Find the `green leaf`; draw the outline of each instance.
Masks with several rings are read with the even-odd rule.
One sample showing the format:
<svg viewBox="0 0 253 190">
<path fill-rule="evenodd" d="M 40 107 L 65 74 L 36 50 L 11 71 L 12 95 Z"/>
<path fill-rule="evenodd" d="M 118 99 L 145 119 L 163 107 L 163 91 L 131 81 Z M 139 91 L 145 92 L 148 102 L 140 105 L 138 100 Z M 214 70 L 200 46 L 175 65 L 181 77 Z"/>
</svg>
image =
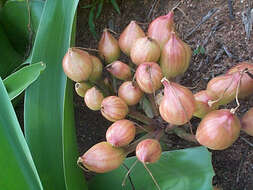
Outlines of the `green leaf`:
<svg viewBox="0 0 253 190">
<path fill-rule="evenodd" d="M 211 155 L 206 148 L 202 147 L 195 147 L 197 148 L 192 148 L 180 150 L 165 152 L 162 155 L 161 159 L 156 163 L 147 165 L 162 190 L 212 190 L 212 178 L 214 175 L 214 173 L 211 162 Z M 89 184 L 89 190 L 108 190 L 115 189 L 119 190 L 123 189 L 128 190 L 132 189 L 129 180 L 127 181 L 126 186 L 122 187 L 121 184 L 126 173 L 128 171 L 122 166 L 116 170 L 109 173 L 104 174 L 100 174 L 94 177 Z M 130 175 L 136 190 L 157 190 L 157 189 L 148 173 L 139 161 L 132 171 Z M 136 157 L 131 157 L 126 160 L 125 163 L 129 169 L 136 160 Z"/>
<path fill-rule="evenodd" d="M 152 109 L 151 103 L 149 101 L 146 96 L 143 96 L 140 102 L 141 110 L 142 108 L 145 113 L 149 118 L 153 118 L 154 116 Z"/>
<path fill-rule="evenodd" d="M 1 24 L 0 27 L 0 59 L 2 60 L 0 64 L 0 77 L 4 78 L 10 74 L 21 62 L 22 64 L 22 58 L 14 49 L 8 39 L 4 31 L 3 30 Z"/>
<path fill-rule="evenodd" d="M 64 164 L 71 163 L 69 159 L 76 160 L 77 146 L 70 145 L 62 143 L 68 142 L 71 137 L 66 136 L 62 140 L 63 127 L 67 127 L 71 132 L 70 136 L 75 133 L 74 126 L 70 125 L 64 126 L 63 122 L 67 123 L 68 119 L 65 114 L 69 114 L 69 118 L 73 117 L 73 112 L 64 109 L 64 102 L 71 101 L 69 96 L 65 96 L 66 84 L 66 77 L 63 71 L 61 62 L 70 45 L 73 22 L 78 0 L 48 0 L 45 4 L 34 45 L 31 61 L 34 63 L 41 61 L 47 63 L 47 68 L 35 82 L 27 89 L 25 99 L 25 111 L 24 116 L 25 130 L 26 138 L 43 184 L 44 188 L 48 190 L 60 190 L 71 189 L 65 184 L 69 183 L 65 179 L 72 174 L 66 173 L 71 170 L 65 168 L 64 174 Z M 86 188 L 84 176 L 77 174 L 72 175 L 81 179 L 74 179 L 79 182 L 76 186 L 75 190 L 83 190 Z M 64 151 L 70 147 L 74 148 L 72 150 Z M 71 162 L 74 166 L 76 163 Z M 69 155 L 65 156 L 67 152 Z"/>
<path fill-rule="evenodd" d="M 7 92 L 4 86 L 2 79 L 0 77 L 0 141 L 0 166 L 1 170 L 0 175 L 0 189 L 5 190 L 14 190 L 18 189 L 27 190 L 41 190 L 43 189 L 31 155 L 18 122 L 16 115 L 11 103 Z"/>
<path fill-rule="evenodd" d="M 31 84 L 39 77 L 41 71 L 43 71 L 46 67 L 47 66 L 43 63 L 42 62 L 35 64 L 23 67 L 23 68 L 12 74 L 5 79 L 4 80 L 4 84 L 6 88 L 9 95 L 10 100 L 12 100 L 19 95 Z"/>
<path fill-rule="evenodd" d="M 104 0 L 100 0 L 98 7 L 97 12 L 95 19 L 98 19 L 101 14 L 103 8 Z"/>
<path fill-rule="evenodd" d="M 89 28 L 90 31 L 95 39 L 97 39 L 97 34 L 95 29 L 94 16 L 95 8 L 97 7 L 93 6 L 90 11 L 89 14 L 88 22 Z"/>
<path fill-rule="evenodd" d="M 117 12 L 119 14 L 120 14 L 120 10 L 118 5 L 116 1 L 117 0 L 110 0 L 110 1 L 114 8 Z"/>
<path fill-rule="evenodd" d="M 77 141 L 76 137 L 74 116 L 73 97 L 73 84 L 71 80 L 67 79 L 66 90 L 65 88 L 64 107 L 63 128 L 62 134 L 63 138 L 63 143 L 64 173 L 65 179 L 66 189 L 71 190 L 76 190 L 80 189 L 84 190 L 84 187 L 86 187 L 82 170 L 80 169 L 76 163 L 79 154 L 77 150 Z M 76 22 L 76 15 L 75 17 L 74 24 L 73 24 L 71 40 L 71 45 L 75 45 Z"/>
<path fill-rule="evenodd" d="M 34 38 L 38 27 L 41 15 L 43 10 L 44 2 L 40 0 L 29 0 L 30 12 L 30 23 L 29 20 L 29 15 L 27 3 L 27 0 L 10 0 L 5 3 L 5 4 L 1 11 L 0 16 L 0 21 L 3 26 L 6 33 L 11 43 L 16 50 L 18 52 L 24 56 L 27 50 L 29 40 L 32 34 L 29 29 L 28 27 L 29 25 L 33 33 Z"/>
</svg>

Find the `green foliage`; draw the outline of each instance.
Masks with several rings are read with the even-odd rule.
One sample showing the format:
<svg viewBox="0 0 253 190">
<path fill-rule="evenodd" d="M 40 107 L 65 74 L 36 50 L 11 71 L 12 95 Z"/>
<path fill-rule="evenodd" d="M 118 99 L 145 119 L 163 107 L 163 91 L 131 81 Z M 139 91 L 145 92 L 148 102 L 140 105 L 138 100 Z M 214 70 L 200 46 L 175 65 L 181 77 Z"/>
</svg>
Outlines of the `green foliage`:
<svg viewBox="0 0 253 190">
<path fill-rule="evenodd" d="M 5 61 L 1 61 L 0 66 L 0 77 L 4 78 L 10 74 L 21 62 L 22 64 L 22 56 L 18 54 L 12 46 L 7 37 L 1 25 L 0 26 L 0 59 Z"/>
<path fill-rule="evenodd" d="M 47 65 L 47 69 L 42 73 L 40 78 L 26 91 L 25 106 L 25 130 L 26 138 L 44 188 L 47 190 L 58 189 L 63 190 L 67 189 L 71 190 L 86 189 L 85 180 L 81 170 L 77 166 L 75 160 L 78 158 L 75 131 L 72 100 L 72 89 L 70 84 L 67 84 L 67 79 L 63 71 L 61 63 L 63 57 L 70 45 L 73 22 L 78 0 L 56 0 L 52 1 L 46 1 L 34 45 L 31 60 L 32 64 L 43 60 Z"/>
<path fill-rule="evenodd" d="M 214 173 L 211 162 L 211 155 L 206 148 L 202 147 L 195 147 L 197 148 L 192 148 L 167 152 L 163 152 L 161 159 L 156 163 L 147 165 L 162 190 L 212 190 L 212 178 L 214 175 Z M 104 174 L 100 174 L 93 178 L 89 184 L 89 190 L 108 190 L 115 189 L 119 190 L 123 189 L 127 190 L 132 189 L 130 183 L 129 178 L 126 183 L 126 186 L 122 187 L 122 182 L 127 171 L 122 165 L 120 168 L 109 173 Z M 157 189 L 149 174 L 144 167 L 139 161 L 130 174 L 130 176 L 134 185 L 135 189 L 155 190 Z M 136 160 L 136 157 L 132 157 L 127 159 L 126 159 L 125 163 L 129 169 Z"/>
<path fill-rule="evenodd" d="M 97 39 L 97 33 L 95 29 L 95 20 L 96 20 L 100 17 L 104 4 L 105 0 L 92 0 L 92 2 L 91 3 L 87 5 L 82 7 L 83 8 L 90 9 L 89 14 L 88 22 L 89 28 L 90 31 L 95 39 Z M 115 10 L 116 10 L 118 14 L 120 14 L 120 10 L 116 0 L 110 0 L 110 2 Z M 109 1 L 107 0 L 106 2 L 108 3 Z"/>
<path fill-rule="evenodd" d="M 203 54 L 201 55 L 205 54 L 205 50 L 204 47 L 200 46 L 196 46 L 198 47 L 194 50 L 193 55 L 196 55 Z"/>
<path fill-rule="evenodd" d="M 10 100 L 12 100 L 22 93 L 24 90 L 38 78 L 42 70 L 43 71 L 46 67 L 47 66 L 43 63 L 37 63 L 32 65 L 26 66 L 14 73 L 9 76 L 3 81 L 9 95 Z"/>
<path fill-rule="evenodd" d="M 41 190 L 43 189 L 31 155 L 18 122 L 16 115 L 11 103 L 7 92 L 4 86 L 2 79 L 0 77 L 0 141 L 0 166 L 1 170 L 0 175 L 0 189 L 7 190 L 14 190 L 18 189 L 31 190 Z"/>
<path fill-rule="evenodd" d="M 27 53 L 28 45 L 32 39 L 29 39 L 32 37 L 36 37 L 35 36 L 39 23 L 43 8 L 44 2 L 41 0 L 29 0 L 29 5 L 30 9 L 29 9 L 27 4 L 28 0 L 10 0 L 5 3 L 5 4 L 0 13 L 0 23 L 1 23 L 6 34 L 12 45 L 17 52 L 23 56 Z"/>
<path fill-rule="evenodd" d="M 0 77 L 4 78 L 14 71 L 24 60 L 29 52 L 29 46 L 31 49 L 32 43 L 31 45 L 32 39 L 32 34 L 35 34 L 39 23 L 40 18 L 43 8 L 44 2 L 39 0 L 29 0 L 30 12 L 30 20 L 29 15 L 28 8 L 26 0 L 10 0 L 5 3 L 3 8 L 0 11 L 0 58 L 4 62 L 1 62 Z M 30 26 L 31 31 L 29 30 L 28 25 Z"/>
</svg>

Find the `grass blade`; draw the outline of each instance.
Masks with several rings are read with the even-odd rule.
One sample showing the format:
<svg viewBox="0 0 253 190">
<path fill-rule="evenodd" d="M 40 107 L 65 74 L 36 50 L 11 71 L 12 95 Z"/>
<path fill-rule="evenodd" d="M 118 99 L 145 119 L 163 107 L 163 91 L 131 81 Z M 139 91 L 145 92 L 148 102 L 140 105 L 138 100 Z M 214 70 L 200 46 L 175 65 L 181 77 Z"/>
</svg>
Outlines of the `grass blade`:
<svg viewBox="0 0 253 190">
<path fill-rule="evenodd" d="M 16 115 L 11 103 L 7 92 L 4 86 L 2 79 L 0 77 L 0 141 L 0 166 L 1 170 L 0 175 L 0 189 L 7 190 L 13 190 L 17 189 L 28 190 L 41 190 L 43 189 L 31 155 L 18 122 Z"/>
<path fill-rule="evenodd" d="M 97 7 L 93 6 L 90 11 L 89 14 L 88 22 L 89 28 L 90 31 L 95 39 L 97 39 L 97 34 L 95 29 L 94 16 L 95 8 Z"/>
<path fill-rule="evenodd" d="M 10 100 L 12 100 L 19 95 L 31 84 L 38 78 L 42 70 L 43 71 L 46 67 L 46 65 L 45 64 L 40 62 L 32 65 L 26 66 L 14 73 L 9 76 L 3 81 L 9 95 Z"/>
<path fill-rule="evenodd" d="M 117 0 L 110 0 L 110 1 L 114 8 L 117 12 L 119 14 L 120 14 L 120 10 L 118 5 L 116 1 Z"/>
<path fill-rule="evenodd" d="M 39 61 L 47 62 L 47 68 L 41 75 L 38 80 L 29 87 L 26 92 L 25 103 L 25 128 L 26 138 L 43 184 L 44 188 L 50 190 L 66 190 L 64 171 L 63 146 L 62 134 L 64 117 L 64 97 L 66 86 L 66 77 L 63 72 L 61 63 L 63 57 L 70 45 L 71 33 L 75 12 L 79 0 L 54 0 L 52 1 L 46 1 L 40 24 L 38 30 L 31 59 L 33 64 Z M 81 189 L 85 188 L 85 184 L 83 182 L 83 186 L 77 189 Z M 73 130 L 75 126 L 68 126 Z M 84 179 L 81 175 L 80 178 Z M 70 111 L 68 114 L 72 114 Z"/>
<path fill-rule="evenodd" d="M 103 8 L 104 0 L 100 0 L 98 7 L 97 12 L 95 19 L 98 19 L 101 14 Z"/>
</svg>

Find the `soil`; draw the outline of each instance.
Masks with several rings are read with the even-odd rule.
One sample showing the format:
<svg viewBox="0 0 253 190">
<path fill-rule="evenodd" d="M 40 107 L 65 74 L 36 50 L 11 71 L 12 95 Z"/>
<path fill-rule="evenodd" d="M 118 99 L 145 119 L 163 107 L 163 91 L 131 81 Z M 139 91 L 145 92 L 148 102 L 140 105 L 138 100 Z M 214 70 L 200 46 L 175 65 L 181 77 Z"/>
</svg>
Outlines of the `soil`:
<svg viewBox="0 0 253 190">
<path fill-rule="evenodd" d="M 205 89 L 207 83 L 211 78 L 224 73 L 232 66 L 241 61 L 253 61 L 253 35 L 251 35 L 251 39 L 247 41 L 245 30 L 242 21 L 242 13 L 249 5 L 250 0 L 238 0 L 233 2 L 233 8 L 235 19 L 231 21 L 229 14 L 228 1 L 222 0 L 182 0 L 179 9 L 175 9 L 175 20 L 177 31 L 180 37 L 191 46 L 193 51 L 200 45 L 201 47 L 212 29 L 217 23 L 221 23 L 219 28 L 210 38 L 204 47 L 205 51 L 204 55 L 199 54 L 193 55 L 191 63 L 189 68 L 182 78 L 180 83 L 190 88 L 194 92 Z M 253 142 L 253 138 L 241 132 L 241 136 L 229 149 L 221 151 L 212 151 L 212 162 L 216 174 L 213 180 L 213 184 L 226 190 L 253 190 L 253 147 L 244 141 L 241 137 L 245 138 L 249 141 Z M 175 6 L 180 1 L 176 0 L 160 0 L 155 1 L 145 0 L 136 1 L 132 0 L 124 0 L 118 1 L 121 11 L 121 16 L 113 9 L 110 3 L 105 3 L 101 16 L 95 22 L 97 32 L 100 36 L 104 28 L 109 28 L 119 34 L 127 25 L 131 20 L 135 20 L 141 23 L 142 28 L 146 30 L 150 21 L 159 16 L 165 14 Z M 75 112 L 78 142 L 80 154 L 84 153 L 88 149 L 96 143 L 105 140 L 105 133 L 107 128 L 111 123 L 107 121 L 101 116 L 100 112 L 94 112 L 87 109 L 84 105 L 83 99 L 75 95 Z M 97 48 L 98 40 L 94 39 L 88 29 L 88 20 L 89 10 L 81 8 L 89 3 L 86 1 L 81 1 L 78 10 L 77 46 L 82 47 Z M 167 149 L 171 150 L 195 146 L 173 135 L 170 135 Z M 217 8 L 216 13 L 196 30 L 191 36 L 187 37 L 189 33 L 212 8 Z M 253 105 L 253 97 L 240 101 L 241 105 L 238 114 L 240 116 Z M 233 56 L 230 56 L 223 51 L 217 60 L 217 56 L 222 50 L 222 45 L 226 47 Z M 193 119 L 192 122 L 195 130 L 199 121 L 198 119 Z M 233 103 L 225 107 L 231 108 L 237 104 Z"/>
</svg>

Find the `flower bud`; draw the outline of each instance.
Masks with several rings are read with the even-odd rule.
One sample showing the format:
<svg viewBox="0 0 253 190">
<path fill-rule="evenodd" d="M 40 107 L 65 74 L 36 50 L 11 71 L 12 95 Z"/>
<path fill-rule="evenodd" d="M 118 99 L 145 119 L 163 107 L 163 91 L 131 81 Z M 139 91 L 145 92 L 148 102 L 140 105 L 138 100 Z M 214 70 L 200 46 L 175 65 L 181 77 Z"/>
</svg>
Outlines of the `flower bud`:
<svg viewBox="0 0 253 190">
<path fill-rule="evenodd" d="M 77 94 L 81 97 L 84 97 L 86 92 L 88 92 L 86 91 L 92 87 L 92 85 L 87 82 L 82 82 L 80 83 L 76 83 L 75 86 L 75 90 Z"/>
<path fill-rule="evenodd" d="M 116 147 L 122 147 L 128 145 L 135 137 L 136 129 L 134 123 L 128 120 L 124 119 L 125 120 L 119 120 L 115 122 L 107 129 L 106 136 L 106 140 L 112 145 Z"/>
<path fill-rule="evenodd" d="M 250 108 L 242 118 L 242 130 L 248 134 L 248 135 L 253 136 L 253 108 L 251 108 L 251 110 Z"/>
<path fill-rule="evenodd" d="M 161 155 L 162 151 L 160 144 L 157 140 L 153 139 L 146 139 L 138 143 L 138 144 L 136 148 L 136 156 L 140 162 L 145 163 L 145 164 L 154 163 L 159 160 Z"/>
<path fill-rule="evenodd" d="M 108 120 L 113 122 L 119 120 L 124 119 L 125 117 L 128 113 L 128 107 L 126 103 L 120 98 L 116 96 L 110 96 L 103 99 L 101 106 L 101 112 L 104 117 Z"/>
<path fill-rule="evenodd" d="M 232 145 L 239 136 L 241 127 L 239 119 L 232 113 L 227 109 L 223 109 L 219 110 L 216 110 L 209 113 L 203 118 L 199 125 L 197 129 L 196 136 L 197 141 L 202 145 L 214 150 L 222 150 L 227 148 Z"/>
<path fill-rule="evenodd" d="M 216 77 L 210 80 L 207 85 L 207 93 L 212 97 L 218 97 L 215 99 L 219 100 L 218 103 L 220 105 L 224 105 L 229 103 L 235 99 L 236 95 L 236 90 L 240 80 L 240 73 L 236 72 L 238 73 L 231 74 L 227 74 L 219 76 Z"/>
<path fill-rule="evenodd" d="M 78 159 L 78 163 L 80 163 L 89 170 L 98 173 L 103 173 L 111 171 L 119 167 L 123 162 L 126 156 L 126 154 L 123 149 L 113 147 L 110 143 L 106 142 L 100 142 L 92 147 Z"/>
<path fill-rule="evenodd" d="M 160 56 L 160 48 L 158 43 L 152 39 L 148 37 L 144 37 L 136 40 L 131 49 L 130 55 L 131 61 L 137 65 L 138 65 L 144 62 L 156 62 L 159 60 Z"/>
<path fill-rule="evenodd" d="M 141 99 L 143 95 L 143 93 L 137 84 L 131 81 L 126 81 L 119 87 L 118 94 L 120 98 L 121 98 L 130 106 L 136 105 Z"/>
<path fill-rule="evenodd" d="M 93 88 L 88 89 L 86 93 L 85 92 L 84 100 L 88 108 L 95 111 L 100 110 L 102 101 L 103 101 L 104 97 L 102 93 L 95 87 L 91 87 Z"/>
<path fill-rule="evenodd" d="M 174 31 L 174 23 L 173 18 L 174 14 L 173 11 L 171 11 L 166 15 L 164 15 L 157 18 L 151 22 L 148 28 L 148 36 L 156 40 L 159 44 L 161 49 L 163 49 L 164 44 L 169 40 L 171 36 L 171 32 Z"/>
<path fill-rule="evenodd" d="M 141 90 L 146 93 L 152 93 L 159 89 L 161 86 L 161 80 L 163 76 L 162 73 L 160 66 L 157 63 L 153 62 L 145 62 L 141 64 L 140 64 L 137 69 L 135 74 L 136 80 Z"/>
<path fill-rule="evenodd" d="M 119 46 L 122 51 L 127 55 L 129 56 L 130 55 L 130 51 L 133 45 L 136 40 L 142 37 L 145 37 L 145 34 L 138 24 L 134 21 L 131 21 L 130 23 L 124 30 L 121 34 L 119 38 Z"/>
<path fill-rule="evenodd" d="M 75 48 L 69 48 L 63 59 L 62 65 L 65 73 L 70 79 L 76 82 L 79 82 L 86 81 L 89 77 L 92 72 L 93 68 L 92 62 L 90 57 L 88 53 L 85 51 Z"/>
<path fill-rule="evenodd" d="M 106 63 L 110 63 L 118 59 L 120 55 L 120 49 L 117 40 L 111 35 L 107 29 L 106 28 L 103 32 L 101 39 L 100 39 L 98 48 L 100 56 Z"/>
<path fill-rule="evenodd" d="M 165 45 L 162 51 L 161 56 L 160 63 L 164 76 L 169 79 L 177 76 L 184 73 L 187 69 L 189 65 L 192 53 L 191 49 L 188 45 L 178 38 L 174 32 L 173 32 L 170 39 L 169 40 Z"/>
<path fill-rule="evenodd" d="M 195 100 L 193 95 L 191 91 L 185 87 L 176 83 L 168 81 L 165 77 L 162 81 L 162 82 L 164 86 L 164 95 L 160 104 L 159 109 L 160 114 L 163 119 L 169 123 L 176 125 L 182 125 L 188 122 L 191 118 L 195 110 Z"/>
<path fill-rule="evenodd" d="M 206 90 L 203 90 L 195 94 L 194 95 L 196 106 L 196 107 L 195 111 L 193 115 L 199 118 L 203 118 L 206 114 L 218 108 L 220 106 L 216 103 L 210 105 L 207 103 L 216 99 L 214 98 L 209 95 L 208 94 Z"/>
<path fill-rule="evenodd" d="M 93 66 L 93 70 L 89 78 L 90 81 L 94 82 L 101 78 L 103 69 L 103 65 L 99 59 L 95 56 L 90 55 Z"/>
<path fill-rule="evenodd" d="M 241 78 L 241 82 L 240 86 L 239 93 L 238 97 L 240 98 L 244 98 L 249 96 L 253 94 L 253 80 L 247 73 L 243 73 L 243 76 Z M 248 62 L 243 62 L 236 65 L 230 69 L 229 70 L 227 73 L 230 74 L 234 74 L 243 72 L 246 69 L 248 69 L 250 73 L 252 73 L 253 75 L 253 64 Z"/>
<path fill-rule="evenodd" d="M 126 64 L 120 61 L 115 61 L 110 64 L 106 66 L 106 69 L 115 77 L 121 80 L 130 80 L 132 75 L 131 72 L 131 71 L 130 67 Z"/>
</svg>

